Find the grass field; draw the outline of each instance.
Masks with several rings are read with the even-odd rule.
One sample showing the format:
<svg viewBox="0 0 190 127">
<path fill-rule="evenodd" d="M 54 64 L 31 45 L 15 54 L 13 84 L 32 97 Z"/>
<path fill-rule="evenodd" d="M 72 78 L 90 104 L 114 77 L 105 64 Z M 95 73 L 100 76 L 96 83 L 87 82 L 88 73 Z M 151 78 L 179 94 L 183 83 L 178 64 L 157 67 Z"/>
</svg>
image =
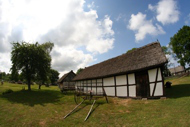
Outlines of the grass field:
<svg viewBox="0 0 190 127">
<path fill-rule="evenodd" d="M 167 99 L 165 100 L 158 99 L 154 100 L 136 100 L 116 98 L 109 98 L 109 103 L 107 104 L 104 98 L 98 101 L 94 106 L 93 111 L 88 120 L 85 123 L 84 120 L 90 108 L 90 102 L 87 102 L 79 107 L 77 111 L 70 115 L 68 118 L 64 119 L 63 118 L 69 111 L 73 109 L 76 105 L 74 101 L 72 93 L 63 94 L 59 91 L 58 87 L 54 86 L 48 87 L 42 86 L 41 90 L 39 90 L 37 85 L 32 85 L 32 91 L 22 90 L 23 85 L 4 83 L 4 85 L 0 85 L 0 127 L 19 126 L 85 126 L 141 126 L 153 126 L 160 127 L 158 126 L 171 127 L 186 127 L 190 126 L 190 76 L 177 79 L 173 78 L 167 80 L 173 82 L 172 88 L 166 89 Z M 12 93 L 2 94 L 9 89 L 13 91 Z"/>
</svg>

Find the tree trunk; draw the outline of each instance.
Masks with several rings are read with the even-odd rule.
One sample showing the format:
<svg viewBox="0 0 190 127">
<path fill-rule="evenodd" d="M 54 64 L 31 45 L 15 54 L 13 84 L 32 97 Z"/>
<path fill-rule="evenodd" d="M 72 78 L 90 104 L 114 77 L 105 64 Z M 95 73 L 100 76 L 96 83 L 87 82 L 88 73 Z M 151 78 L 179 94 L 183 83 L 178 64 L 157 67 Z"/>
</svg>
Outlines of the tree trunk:
<svg viewBox="0 0 190 127">
<path fill-rule="evenodd" d="M 41 89 L 41 85 L 39 85 L 39 89 Z"/>
<path fill-rule="evenodd" d="M 28 91 L 31 91 L 31 82 L 29 78 L 28 81 Z"/>
</svg>

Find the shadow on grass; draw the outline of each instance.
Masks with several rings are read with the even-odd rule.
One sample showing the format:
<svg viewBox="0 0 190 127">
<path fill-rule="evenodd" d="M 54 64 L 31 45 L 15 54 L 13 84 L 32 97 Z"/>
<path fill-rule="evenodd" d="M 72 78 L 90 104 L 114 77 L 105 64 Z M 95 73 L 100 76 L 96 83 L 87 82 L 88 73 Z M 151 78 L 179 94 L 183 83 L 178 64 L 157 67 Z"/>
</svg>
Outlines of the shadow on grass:
<svg viewBox="0 0 190 127">
<path fill-rule="evenodd" d="M 49 103 L 55 103 L 61 100 L 58 100 L 62 97 L 59 91 L 43 90 L 45 91 L 17 91 L 9 94 L 3 95 L 2 96 L 2 97 L 7 99 L 9 101 L 13 103 L 21 103 L 25 105 L 32 106 L 39 104 L 40 105 L 44 106 L 44 104 Z"/>
<path fill-rule="evenodd" d="M 182 84 L 178 85 L 174 85 L 170 88 L 166 88 L 166 96 L 170 98 L 177 98 L 186 97 L 190 97 L 190 84 Z"/>
</svg>

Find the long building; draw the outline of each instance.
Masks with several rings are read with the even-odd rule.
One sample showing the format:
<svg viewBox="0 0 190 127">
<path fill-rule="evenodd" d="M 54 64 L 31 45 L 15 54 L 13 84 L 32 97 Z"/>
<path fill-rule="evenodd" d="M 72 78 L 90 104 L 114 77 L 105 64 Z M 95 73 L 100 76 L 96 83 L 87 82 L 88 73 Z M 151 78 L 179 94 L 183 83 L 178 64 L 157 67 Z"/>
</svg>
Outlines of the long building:
<svg viewBox="0 0 190 127">
<path fill-rule="evenodd" d="M 127 53 L 111 59 L 102 62 L 88 67 L 86 68 L 74 78 L 75 84 L 78 89 L 82 89 L 85 92 L 91 91 L 95 94 L 98 94 L 102 92 L 102 88 L 104 88 L 107 95 L 110 96 L 122 97 L 131 98 L 157 98 L 165 96 L 164 85 L 164 79 L 162 74 L 165 63 L 167 63 L 167 59 L 161 47 L 159 42 L 154 42 L 149 44 L 142 47 L 136 49 Z"/>
</svg>

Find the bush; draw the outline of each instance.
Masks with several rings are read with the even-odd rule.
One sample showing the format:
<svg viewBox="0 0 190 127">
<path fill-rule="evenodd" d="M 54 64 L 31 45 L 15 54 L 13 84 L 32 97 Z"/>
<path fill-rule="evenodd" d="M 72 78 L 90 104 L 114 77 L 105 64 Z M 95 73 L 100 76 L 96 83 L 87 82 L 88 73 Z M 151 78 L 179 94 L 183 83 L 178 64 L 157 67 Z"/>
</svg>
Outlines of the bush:
<svg viewBox="0 0 190 127">
<path fill-rule="evenodd" d="M 4 94 L 2 95 L 13 93 L 13 90 L 9 89 L 7 90 L 1 94 Z"/>
</svg>

